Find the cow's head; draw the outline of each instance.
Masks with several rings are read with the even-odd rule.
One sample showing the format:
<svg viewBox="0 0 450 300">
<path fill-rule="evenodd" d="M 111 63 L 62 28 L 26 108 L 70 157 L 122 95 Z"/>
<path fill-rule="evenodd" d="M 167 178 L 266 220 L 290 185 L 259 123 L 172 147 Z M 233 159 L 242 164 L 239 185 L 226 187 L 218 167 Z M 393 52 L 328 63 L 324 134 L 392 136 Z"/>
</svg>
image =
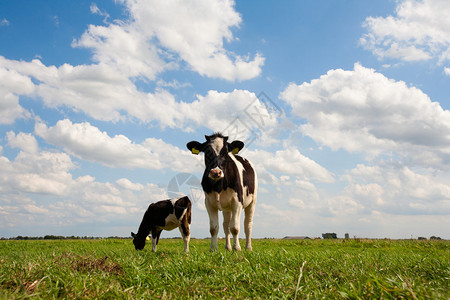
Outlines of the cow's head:
<svg viewBox="0 0 450 300">
<path fill-rule="evenodd" d="M 145 247 L 146 237 L 145 235 L 143 238 L 138 237 L 138 235 L 132 232 L 131 231 L 131 235 L 133 238 L 133 243 L 134 245 L 136 250 L 141 250 Z"/>
<path fill-rule="evenodd" d="M 229 159 L 228 153 L 230 152 L 236 155 L 244 146 L 244 142 L 236 140 L 231 143 L 227 142 L 228 138 L 219 133 L 217 133 L 210 136 L 205 135 L 206 142 L 200 143 L 196 141 L 192 141 L 187 143 L 187 147 L 192 153 L 197 155 L 202 151 L 205 155 L 205 165 L 206 169 L 205 172 L 208 172 L 208 177 L 212 180 L 219 180 L 224 177 L 224 164 L 227 159 Z"/>
</svg>

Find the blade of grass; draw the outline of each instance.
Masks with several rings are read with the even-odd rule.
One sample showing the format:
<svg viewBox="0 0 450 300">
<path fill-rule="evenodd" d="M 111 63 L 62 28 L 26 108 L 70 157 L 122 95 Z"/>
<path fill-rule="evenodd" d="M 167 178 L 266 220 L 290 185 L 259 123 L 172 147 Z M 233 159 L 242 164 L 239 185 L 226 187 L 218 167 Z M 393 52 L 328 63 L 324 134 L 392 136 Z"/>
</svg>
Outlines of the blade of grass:
<svg viewBox="0 0 450 300">
<path fill-rule="evenodd" d="M 300 269 L 300 273 L 299 275 L 297 284 L 295 293 L 294 300 L 297 299 L 297 295 L 299 288 L 300 282 L 303 275 L 303 269 L 306 263 L 306 261 L 304 261 Z"/>
</svg>

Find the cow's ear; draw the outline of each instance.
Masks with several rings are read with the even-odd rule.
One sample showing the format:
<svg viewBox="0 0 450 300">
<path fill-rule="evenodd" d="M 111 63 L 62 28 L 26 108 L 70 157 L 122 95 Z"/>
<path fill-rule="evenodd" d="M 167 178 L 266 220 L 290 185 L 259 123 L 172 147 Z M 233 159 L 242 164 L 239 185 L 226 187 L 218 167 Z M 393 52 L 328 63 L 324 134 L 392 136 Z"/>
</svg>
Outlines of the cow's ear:
<svg viewBox="0 0 450 300">
<path fill-rule="evenodd" d="M 234 154 L 236 154 L 244 147 L 244 143 L 241 141 L 238 140 L 234 141 L 230 144 L 229 145 L 228 149 Z"/>
<path fill-rule="evenodd" d="M 192 141 L 186 144 L 187 147 L 193 154 L 198 155 L 202 150 L 203 152 L 204 145 L 196 141 Z"/>
<path fill-rule="evenodd" d="M 136 234 L 132 232 L 131 231 L 131 235 L 134 239 L 136 236 Z"/>
</svg>

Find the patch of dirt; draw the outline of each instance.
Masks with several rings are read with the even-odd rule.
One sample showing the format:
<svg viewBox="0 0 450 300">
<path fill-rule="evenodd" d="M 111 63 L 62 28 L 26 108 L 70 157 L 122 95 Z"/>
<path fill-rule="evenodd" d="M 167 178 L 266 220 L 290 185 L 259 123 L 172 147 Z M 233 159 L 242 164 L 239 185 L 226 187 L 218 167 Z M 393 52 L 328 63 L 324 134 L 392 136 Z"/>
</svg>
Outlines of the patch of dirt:
<svg viewBox="0 0 450 300">
<path fill-rule="evenodd" d="M 116 275 L 123 275 L 123 268 L 119 265 L 113 261 L 107 256 L 105 256 L 102 258 L 95 258 L 92 254 L 88 254 L 85 256 L 73 253 L 68 253 L 55 258 L 58 264 L 67 266 L 73 270 L 81 272 L 90 272 L 101 271 L 109 273 Z"/>
</svg>

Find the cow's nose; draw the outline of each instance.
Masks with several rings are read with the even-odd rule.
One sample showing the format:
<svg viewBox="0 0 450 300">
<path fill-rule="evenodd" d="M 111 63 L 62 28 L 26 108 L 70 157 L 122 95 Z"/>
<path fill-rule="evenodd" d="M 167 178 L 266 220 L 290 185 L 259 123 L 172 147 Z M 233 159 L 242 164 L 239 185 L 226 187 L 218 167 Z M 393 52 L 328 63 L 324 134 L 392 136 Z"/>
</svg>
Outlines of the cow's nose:
<svg viewBox="0 0 450 300">
<path fill-rule="evenodd" d="M 215 168 L 210 170 L 209 177 L 213 179 L 217 179 L 223 177 L 223 173 L 221 169 L 217 168 Z"/>
</svg>

